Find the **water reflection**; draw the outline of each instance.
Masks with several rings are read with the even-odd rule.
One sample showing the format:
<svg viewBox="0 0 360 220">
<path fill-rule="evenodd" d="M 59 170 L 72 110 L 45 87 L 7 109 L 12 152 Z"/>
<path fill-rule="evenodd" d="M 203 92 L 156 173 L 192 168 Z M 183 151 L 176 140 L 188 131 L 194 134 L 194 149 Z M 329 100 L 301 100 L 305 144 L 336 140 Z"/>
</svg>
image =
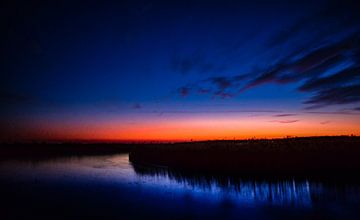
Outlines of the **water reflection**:
<svg viewBox="0 0 360 220">
<path fill-rule="evenodd" d="M 323 182 L 318 180 L 314 181 L 303 179 L 272 179 L 244 178 L 233 176 L 217 176 L 205 174 L 183 172 L 170 169 L 163 167 L 145 166 L 136 164 L 132 164 L 136 173 L 143 178 L 152 178 L 159 182 L 176 183 L 181 185 L 185 188 L 190 188 L 195 192 L 206 192 L 212 194 L 224 195 L 241 203 L 250 203 L 258 205 L 272 205 L 290 207 L 306 207 L 311 208 L 314 204 L 351 202 L 360 205 L 360 185 L 356 183 L 337 182 L 325 180 Z"/>
<path fill-rule="evenodd" d="M 145 177 L 146 176 L 154 178 L 158 181 L 166 182 L 170 183 L 174 181 L 179 184 L 183 185 L 185 188 L 188 187 L 192 188 L 196 192 L 202 191 L 210 193 L 225 194 L 229 197 L 234 198 L 242 202 L 253 203 L 261 203 L 275 205 L 306 206 L 311 206 L 312 203 L 310 185 L 307 180 L 300 181 L 290 180 L 277 181 L 253 180 L 245 180 L 239 177 L 225 176 L 218 176 L 195 174 L 184 173 L 165 168 L 149 167 L 133 164 L 134 169 L 138 175 Z"/>
<path fill-rule="evenodd" d="M 331 217 L 342 220 L 346 213 L 350 216 L 359 217 L 360 197 L 360 185 L 356 183 L 349 184 L 333 182 L 314 181 L 310 179 L 259 179 L 230 176 L 219 176 L 180 172 L 165 168 L 135 165 L 130 163 L 127 154 L 120 155 L 55 158 L 50 158 L 46 160 L 26 161 L 9 161 L 0 163 L 0 183 L 6 181 L 11 183 L 0 188 L 4 193 L 8 193 L 8 197 L 12 198 L 14 194 L 10 193 L 12 189 L 19 198 L 14 199 L 14 204 L 19 204 L 18 201 L 28 198 L 32 204 L 49 205 L 40 202 L 55 193 L 66 205 L 68 200 L 72 200 L 74 195 L 78 198 L 82 198 L 82 193 L 85 193 L 84 199 L 76 199 L 76 204 L 81 204 L 83 210 L 88 210 L 87 203 L 91 203 L 95 207 L 122 207 L 121 216 L 126 210 L 128 216 L 139 215 L 138 209 L 147 214 L 152 213 L 158 219 L 157 213 L 166 211 L 168 215 L 197 216 L 203 218 L 214 217 L 224 217 L 237 219 L 241 215 L 246 215 L 252 210 L 251 218 L 255 216 L 262 215 L 258 218 L 273 218 L 274 212 L 269 212 L 263 207 L 271 207 L 276 210 L 281 209 L 280 213 L 289 215 L 284 217 L 274 216 L 278 218 L 288 219 L 301 214 L 312 216 L 314 212 L 321 217 Z M 109 214 L 117 216 L 116 209 L 108 209 Z M 101 215 L 103 211 L 99 208 L 91 211 Z M 19 189 L 23 189 L 23 194 L 17 193 Z M 51 193 L 42 191 L 49 188 Z M 90 201 L 86 198 L 95 198 Z M 66 191 L 61 190 L 66 186 Z M 42 200 L 37 200 L 38 196 Z"/>
</svg>

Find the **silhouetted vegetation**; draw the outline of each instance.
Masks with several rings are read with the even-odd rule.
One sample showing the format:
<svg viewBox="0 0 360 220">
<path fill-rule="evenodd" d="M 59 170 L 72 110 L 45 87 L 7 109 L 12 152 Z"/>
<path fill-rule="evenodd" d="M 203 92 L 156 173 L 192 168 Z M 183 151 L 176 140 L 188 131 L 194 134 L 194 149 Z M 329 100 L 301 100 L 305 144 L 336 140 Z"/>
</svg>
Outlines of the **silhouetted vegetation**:
<svg viewBox="0 0 360 220">
<path fill-rule="evenodd" d="M 129 157 L 131 162 L 142 164 L 171 167 L 171 168 L 186 171 L 207 173 L 244 174 L 276 175 L 333 176 L 348 176 L 356 177 L 360 170 L 360 138 L 352 136 L 338 136 L 336 137 L 323 137 L 291 138 L 267 140 L 219 141 L 211 141 L 187 143 L 164 144 L 137 146 L 131 152 Z"/>
</svg>

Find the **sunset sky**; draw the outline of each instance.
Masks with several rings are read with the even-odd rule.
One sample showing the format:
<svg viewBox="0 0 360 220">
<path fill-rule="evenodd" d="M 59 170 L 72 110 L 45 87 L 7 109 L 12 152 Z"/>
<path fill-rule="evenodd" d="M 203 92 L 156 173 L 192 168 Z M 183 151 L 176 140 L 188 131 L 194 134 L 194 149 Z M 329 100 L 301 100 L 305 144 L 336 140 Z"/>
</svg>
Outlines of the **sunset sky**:
<svg viewBox="0 0 360 220">
<path fill-rule="evenodd" d="M 101 1 L 37 1 L 31 4 L 26 1 L 10 1 L 1 6 L 1 35 L 0 140 L 97 140 L 155 141 L 263 138 L 294 136 L 340 135 L 360 134 L 360 6 L 350 1 L 250 1 L 147 1 L 131 0 L 108 3 Z"/>
</svg>

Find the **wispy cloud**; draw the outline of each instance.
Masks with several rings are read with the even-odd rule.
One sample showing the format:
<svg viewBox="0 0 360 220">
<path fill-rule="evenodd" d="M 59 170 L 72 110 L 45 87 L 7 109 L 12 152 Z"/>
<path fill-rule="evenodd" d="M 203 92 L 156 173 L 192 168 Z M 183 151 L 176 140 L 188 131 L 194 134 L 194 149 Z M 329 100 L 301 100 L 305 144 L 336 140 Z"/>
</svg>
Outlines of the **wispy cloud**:
<svg viewBox="0 0 360 220">
<path fill-rule="evenodd" d="M 303 103 L 307 104 L 311 104 L 316 107 L 327 106 L 325 105 L 343 104 L 347 104 L 356 102 L 360 101 L 360 84 L 356 85 L 345 86 L 333 88 L 325 89 L 318 92 L 318 93 L 308 100 Z"/>
<path fill-rule="evenodd" d="M 302 113 L 307 114 L 311 114 L 328 115 L 358 115 L 360 114 L 358 111 L 357 113 L 355 109 L 343 109 L 345 110 L 333 111 L 305 111 Z"/>
<path fill-rule="evenodd" d="M 179 94 L 183 97 L 184 97 L 188 96 L 190 92 L 190 88 L 188 87 L 182 87 L 178 89 Z"/>
<path fill-rule="evenodd" d="M 142 109 L 142 105 L 138 103 L 134 103 L 132 107 L 134 109 Z"/>
<path fill-rule="evenodd" d="M 323 121 L 319 123 L 323 125 L 331 123 L 331 121 Z"/>
<path fill-rule="evenodd" d="M 273 115 L 273 117 L 286 117 L 295 116 L 299 114 L 276 114 L 278 115 Z"/>
<path fill-rule="evenodd" d="M 284 124 L 295 123 L 299 121 L 300 120 L 273 120 L 268 122 L 276 123 L 280 123 Z"/>
<path fill-rule="evenodd" d="M 354 82 L 358 81 L 360 78 L 360 66 L 355 66 L 357 67 L 352 67 L 344 70 L 332 75 L 325 77 L 312 79 L 307 82 L 300 87 L 299 90 L 302 91 L 316 91 L 321 89 L 325 89 L 327 88 L 345 84 L 345 83 Z"/>
<path fill-rule="evenodd" d="M 251 74 L 240 74 L 232 76 L 224 76 L 210 77 L 187 85 L 179 88 L 178 92 L 180 96 L 185 97 L 191 94 L 196 94 L 209 95 L 213 98 L 232 98 L 237 94 L 236 90 L 245 80 L 250 78 Z"/>
<path fill-rule="evenodd" d="M 231 76 L 218 75 L 217 77 L 208 78 L 194 83 L 187 86 L 186 96 L 192 93 L 211 95 L 214 98 L 231 98 L 241 94 L 245 91 L 261 85 L 272 83 L 281 84 L 288 84 L 293 83 L 299 86 L 297 91 L 309 93 L 310 98 L 302 102 L 306 105 L 306 109 L 312 109 L 332 105 L 342 105 L 360 102 L 360 25 L 360 15 L 351 1 L 333 1 L 322 9 L 312 15 L 306 16 L 288 27 L 286 30 L 276 35 L 267 42 L 265 49 L 275 53 L 277 47 L 286 47 L 290 49 L 280 55 L 275 63 L 269 63 L 263 68 L 258 69 L 254 72 Z M 288 42 L 292 42 L 294 46 L 290 47 Z M 180 94 L 184 97 L 184 92 L 179 90 Z"/>
</svg>

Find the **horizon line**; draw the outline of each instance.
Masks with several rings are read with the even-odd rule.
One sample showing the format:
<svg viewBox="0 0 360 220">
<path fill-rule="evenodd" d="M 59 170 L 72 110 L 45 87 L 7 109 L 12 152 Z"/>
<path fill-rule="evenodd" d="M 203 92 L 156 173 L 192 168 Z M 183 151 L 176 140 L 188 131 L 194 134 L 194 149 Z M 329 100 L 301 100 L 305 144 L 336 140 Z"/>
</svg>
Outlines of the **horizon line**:
<svg viewBox="0 0 360 220">
<path fill-rule="evenodd" d="M 95 144 L 97 143 L 102 144 L 136 144 L 159 143 L 184 143 L 201 142 L 224 141 L 235 141 L 258 140 L 276 140 L 280 139 L 303 138 L 308 138 L 331 137 L 360 137 L 359 135 L 351 134 L 343 134 L 341 135 L 324 135 L 304 136 L 300 136 L 288 135 L 276 137 L 262 137 L 240 138 L 234 138 L 230 139 L 226 138 L 220 139 L 175 139 L 171 140 L 171 139 L 167 140 L 155 139 L 134 140 L 126 139 L 41 139 L 15 140 L 8 140 L 0 141 L 0 145 L 3 144 L 64 144 L 68 143 Z"/>
</svg>

